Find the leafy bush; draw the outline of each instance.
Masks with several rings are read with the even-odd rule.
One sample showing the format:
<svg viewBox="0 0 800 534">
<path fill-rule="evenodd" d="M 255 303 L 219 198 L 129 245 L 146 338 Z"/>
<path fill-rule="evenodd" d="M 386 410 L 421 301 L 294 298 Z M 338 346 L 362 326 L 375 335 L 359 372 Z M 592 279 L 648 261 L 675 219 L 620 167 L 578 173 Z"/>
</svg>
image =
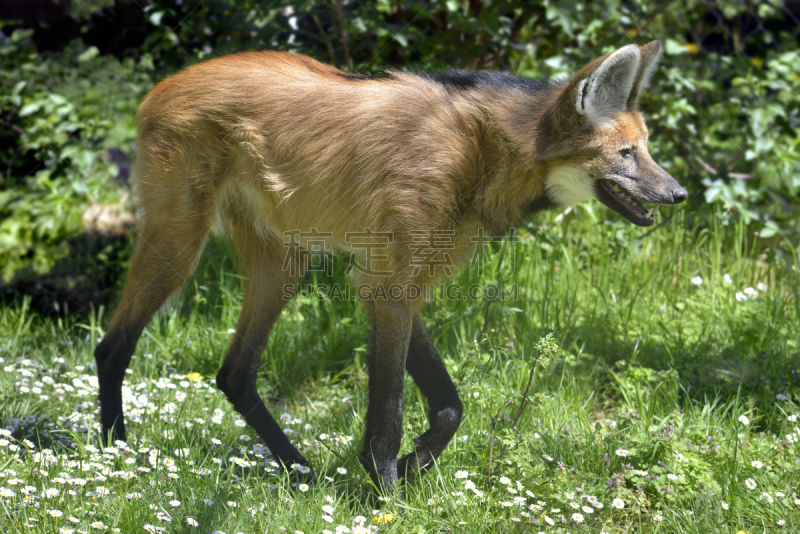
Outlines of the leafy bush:
<svg viewBox="0 0 800 534">
<path fill-rule="evenodd" d="M 112 57 L 99 55 L 96 48 L 84 48 L 79 40 L 57 53 L 38 54 L 31 38 L 31 31 L 18 29 L 2 41 L 0 52 L 3 68 L 0 77 L 0 106 L 5 116 L 1 153 L 3 173 L 0 177 L 0 261 L 3 277 L 8 281 L 19 270 L 30 266 L 39 275 L 48 272 L 57 260 L 66 256 L 69 250 L 67 239 L 82 233 L 81 215 L 91 202 L 117 202 L 125 191 L 124 183 L 113 180 L 121 174 L 111 149 L 131 153 L 131 142 L 134 136 L 133 119 L 138 98 L 149 86 L 150 74 L 132 59 L 121 62 Z"/>
</svg>

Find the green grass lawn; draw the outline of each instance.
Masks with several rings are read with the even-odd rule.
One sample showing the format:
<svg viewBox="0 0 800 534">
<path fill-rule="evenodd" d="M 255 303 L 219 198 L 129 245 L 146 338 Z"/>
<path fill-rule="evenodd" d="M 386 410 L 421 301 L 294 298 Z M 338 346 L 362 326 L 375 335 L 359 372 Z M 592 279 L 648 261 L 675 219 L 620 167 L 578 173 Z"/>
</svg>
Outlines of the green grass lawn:
<svg viewBox="0 0 800 534">
<path fill-rule="evenodd" d="M 213 384 L 242 303 L 242 283 L 225 243 L 212 242 L 180 301 L 152 322 L 139 342 L 124 391 L 129 442 L 103 448 L 98 436 L 97 384 L 92 353 L 110 316 L 102 310 L 89 317 L 42 318 L 20 303 L 0 310 L 0 429 L 0 522 L 5 532 L 296 532 L 593 532 L 797 532 L 800 528 L 800 421 L 800 299 L 796 256 L 759 242 L 752 231 L 721 213 L 706 220 L 685 220 L 684 212 L 642 240 L 645 232 L 591 205 L 578 208 L 559 225 L 551 213 L 519 230 L 520 243 L 494 243 L 495 258 L 510 249 L 500 269 L 464 270 L 447 283 L 461 289 L 476 285 L 497 298 L 449 298 L 444 290 L 423 309 L 423 318 L 464 400 L 466 415 L 454 441 L 427 475 L 403 489 L 403 504 L 378 500 L 357 460 L 366 410 L 366 316 L 355 300 L 326 299 L 332 283 L 345 284 L 343 260 L 334 260 L 334 278 L 312 272 L 306 279 L 309 296 L 293 300 L 278 322 L 263 357 L 258 384 L 271 410 L 320 477 L 314 486 L 298 485 L 275 469 L 268 452 Z M 427 426 L 424 401 L 409 379 L 405 388 L 404 452 Z M 552 332 L 559 351 L 536 364 L 528 397 L 514 427 L 541 338 Z"/>
</svg>

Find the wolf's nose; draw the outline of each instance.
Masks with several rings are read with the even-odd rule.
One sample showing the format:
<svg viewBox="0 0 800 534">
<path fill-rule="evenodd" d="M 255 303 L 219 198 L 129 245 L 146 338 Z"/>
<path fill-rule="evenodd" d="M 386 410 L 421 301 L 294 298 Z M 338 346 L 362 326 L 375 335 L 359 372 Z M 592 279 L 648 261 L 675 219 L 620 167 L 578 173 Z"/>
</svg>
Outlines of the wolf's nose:
<svg viewBox="0 0 800 534">
<path fill-rule="evenodd" d="M 672 191 L 673 199 L 673 203 L 676 204 L 680 203 L 684 201 L 688 198 L 688 193 L 683 187 L 679 187 Z"/>
</svg>

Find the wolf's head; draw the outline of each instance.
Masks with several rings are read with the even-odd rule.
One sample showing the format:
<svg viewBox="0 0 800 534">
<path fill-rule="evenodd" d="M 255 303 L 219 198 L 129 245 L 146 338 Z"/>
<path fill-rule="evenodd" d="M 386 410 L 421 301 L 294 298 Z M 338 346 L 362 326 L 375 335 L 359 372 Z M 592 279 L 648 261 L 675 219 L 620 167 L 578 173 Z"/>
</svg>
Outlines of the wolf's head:
<svg viewBox="0 0 800 534">
<path fill-rule="evenodd" d="M 548 174 L 545 186 L 551 200 L 564 207 L 594 197 L 638 226 L 653 225 L 655 209 L 646 208 L 643 202 L 669 205 L 683 202 L 687 197 L 687 191 L 651 158 L 647 149 L 648 131 L 642 116 L 636 109 L 639 94 L 651 75 L 661 54 L 661 42 L 655 41 L 643 46 L 629 45 L 595 60 L 579 71 L 559 92 L 558 101 L 551 111 L 541 114 L 540 133 L 536 153 L 548 162 Z"/>
</svg>

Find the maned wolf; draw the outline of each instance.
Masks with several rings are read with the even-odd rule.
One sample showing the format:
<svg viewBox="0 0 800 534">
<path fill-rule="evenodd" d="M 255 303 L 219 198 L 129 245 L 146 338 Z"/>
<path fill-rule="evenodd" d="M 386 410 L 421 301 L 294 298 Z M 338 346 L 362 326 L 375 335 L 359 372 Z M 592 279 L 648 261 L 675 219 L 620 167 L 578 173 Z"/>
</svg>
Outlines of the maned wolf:
<svg viewBox="0 0 800 534">
<path fill-rule="evenodd" d="M 652 225 L 654 212 L 641 203 L 676 204 L 687 199 L 687 192 L 649 157 L 648 132 L 636 107 L 638 96 L 657 64 L 662 45 L 656 40 L 644 46 L 628 45 L 591 62 L 565 83 L 555 85 L 496 72 L 446 71 L 437 75 L 391 71 L 382 79 L 347 73 L 304 56 L 279 52 L 242 53 L 195 65 L 157 85 L 139 106 L 137 178 L 142 213 L 137 246 L 121 303 L 95 353 L 98 370 L 102 428 L 115 439 L 125 439 L 121 387 L 136 344 L 147 322 L 192 272 L 212 229 L 233 239 L 247 283 L 241 316 L 216 383 L 283 465 L 309 465 L 268 412 L 256 389 L 256 373 L 271 329 L 286 304 L 285 289 L 296 285 L 308 265 L 310 241 L 324 235 L 327 243 L 345 251 L 363 253 L 364 247 L 352 235 L 385 238 L 368 267 L 355 274 L 361 299 L 372 322 L 369 359 L 369 401 L 361 461 L 378 487 L 391 492 L 400 476 L 412 480 L 442 452 L 460 425 L 463 405 L 418 313 L 424 300 L 419 289 L 446 271 L 438 264 L 420 268 L 414 237 L 433 231 L 447 232 L 447 253 L 455 265 L 467 261 L 476 247 L 475 236 L 503 233 L 540 210 L 596 198 L 638 226 Z M 405 370 L 428 400 L 430 428 L 415 440 L 415 450 L 398 461 L 402 428 L 402 396 Z"/>
</svg>

